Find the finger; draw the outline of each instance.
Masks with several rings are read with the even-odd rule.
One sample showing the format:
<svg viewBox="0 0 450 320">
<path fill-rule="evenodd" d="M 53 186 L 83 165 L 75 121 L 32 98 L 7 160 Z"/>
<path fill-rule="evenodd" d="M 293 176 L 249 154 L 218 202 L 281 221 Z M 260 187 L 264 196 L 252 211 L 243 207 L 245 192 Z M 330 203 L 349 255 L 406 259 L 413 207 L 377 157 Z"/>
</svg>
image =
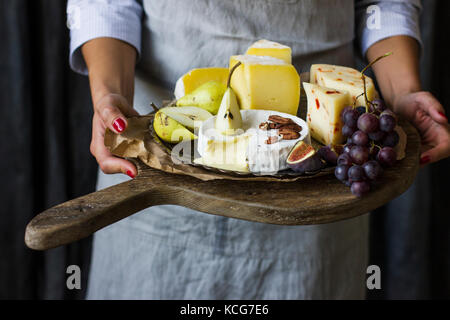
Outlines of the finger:
<svg viewBox="0 0 450 320">
<path fill-rule="evenodd" d="M 120 173 L 126 174 L 133 178 L 137 175 L 137 170 L 133 163 L 124 159 L 113 156 L 108 149 L 104 146 L 104 128 L 102 128 L 102 120 L 98 118 L 98 116 L 94 114 L 93 125 L 92 137 L 91 146 L 91 152 L 96 159 L 98 163 L 100 168 L 103 172 L 107 174 Z"/>
<path fill-rule="evenodd" d="M 449 148 L 446 148 L 445 144 L 439 144 L 437 146 L 426 151 L 421 154 L 420 163 L 422 166 L 431 163 L 436 162 L 449 156 L 450 156 L 448 149 Z"/>
<path fill-rule="evenodd" d="M 107 104 L 102 106 L 98 108 L 98 113 L 104 124 L 111 130 L 116 133 L 122 133 L 126 129 L 127 123 L 126 117 L 122 113 L 118 108 L 111 104 Z"/>
<path fill-rule="evenodd" d="M 111 104 L 119 109 L 126 117 L 130 117 L 139 116 L 139 114 L 135 109 L 131 107 L 127 99 L 124 97 L 120 95 L 116 94 L 111 94 L 106 97 L 105 96 L 105 101 L 102 101 L 102 104 L 106 103 L 107 104 Z"/>
<path fill-rule="evenodd" d="M 428 94 L 420 95 L 419 97 L 419 101 L 425 110 L 430 116 L 433 120 L 441 124 L 448 124 L 448 119 L 445 113 L 445 111 L 443 107 L 439 101 L 430 93 L 426 93 Z"/>
</svg>

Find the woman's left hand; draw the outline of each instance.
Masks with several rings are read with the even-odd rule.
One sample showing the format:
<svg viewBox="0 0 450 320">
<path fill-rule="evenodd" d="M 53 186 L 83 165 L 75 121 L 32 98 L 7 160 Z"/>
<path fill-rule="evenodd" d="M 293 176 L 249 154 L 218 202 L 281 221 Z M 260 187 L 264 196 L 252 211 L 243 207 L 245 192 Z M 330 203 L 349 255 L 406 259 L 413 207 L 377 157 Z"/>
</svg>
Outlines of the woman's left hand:
<svg viewBox="0 0 450 320">
<path fill-rule="evenodd" d="M 450 129 L 448 120 L 444 113 L 444 108 L 432 94 L 428 92 L 421 91 L 421 92 L 410 93 L 400 96 L 395 99 L 393 106 L 395 112 L 403 116 L 413 124 L 418 130 L 421 136 L 422 142 L 422 151 L 420 161 L 421 165 L 441 160 L 450 156 Z"/>
</svg>

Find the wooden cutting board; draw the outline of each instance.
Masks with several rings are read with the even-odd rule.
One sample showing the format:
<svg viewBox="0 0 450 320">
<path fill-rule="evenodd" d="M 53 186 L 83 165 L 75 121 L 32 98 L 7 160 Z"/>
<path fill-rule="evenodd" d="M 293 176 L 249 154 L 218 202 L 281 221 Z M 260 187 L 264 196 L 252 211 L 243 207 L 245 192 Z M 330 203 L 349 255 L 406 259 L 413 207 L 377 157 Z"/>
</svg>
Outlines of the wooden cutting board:
<svg viewBox="0 0 450 320">
<path fill-rule="evenodd" d="M 25 236 L 25 243 L 30 249 L 44 250 L 70 243 L 87 237 L 98 230 L 150 206 L 169 204 L 183 206 L 206 213 L 257 222 L 284 225 L 302 225 L 327 223 L 351 218 L 371 211 L 405 192 L 413 182 L 419 168 L 420 140 L 419 134 L 411 124 L 403 121 L 401 124 L 408 137 L 405 158 L 385 172 L 377 187 L 364 197 L 358 198 L 352 195 L 348 187 L 341 183 L 332 175 L 308 178 L 293 182 L 271 182 L 222 180 L 202 181 L 190 176 L 170 174 L 150 168 L 137 161 L 138 174 L 135 179 L 78 198 L 58 205 L 39 214 L 27 225 Z"/>
</svg>

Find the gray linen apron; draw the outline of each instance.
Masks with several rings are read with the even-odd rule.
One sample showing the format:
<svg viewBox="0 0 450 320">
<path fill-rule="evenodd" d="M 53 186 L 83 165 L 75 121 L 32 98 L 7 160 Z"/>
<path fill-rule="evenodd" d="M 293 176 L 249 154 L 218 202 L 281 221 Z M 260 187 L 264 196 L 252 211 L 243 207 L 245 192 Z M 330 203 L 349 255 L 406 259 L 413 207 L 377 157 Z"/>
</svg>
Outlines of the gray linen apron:
<svg viewBox="0 0 450 320">
<path fill-rule="evenodd" d="M 364 298 L 368 248 L 368 215 L 336 223 L 312 226 L 281 226 L 250 222 L 206 214 L 177 206 L 167 205 L 149 208 L 97 232 L 94 237 L 92 261 L 88 291 L 88 299 L 329 299 Z M 149 113 L 149 102 L 161 103 L 162 99 L 171 99 L 173 86 L 177 78 L 194 67 L 227 66 L 229 55 L 243 53 L 250 44 L 261 38 L 277 41 L 292 47 L 294 57 L 293 61 L 299 72 L 308 70 L 311 62 L 353 65 L 354 4 L 352 0 L 196 0 L 184 1 L 168 0 L 160 1 L 144 0 L 143 4 L 147 16 L 143 23 L 143 49 L 136 80 L 134 106 L 142 114 Z M 98 190 L 128 180 L 124 175 L 106 175 L 99 172 Z"/>
</svg>

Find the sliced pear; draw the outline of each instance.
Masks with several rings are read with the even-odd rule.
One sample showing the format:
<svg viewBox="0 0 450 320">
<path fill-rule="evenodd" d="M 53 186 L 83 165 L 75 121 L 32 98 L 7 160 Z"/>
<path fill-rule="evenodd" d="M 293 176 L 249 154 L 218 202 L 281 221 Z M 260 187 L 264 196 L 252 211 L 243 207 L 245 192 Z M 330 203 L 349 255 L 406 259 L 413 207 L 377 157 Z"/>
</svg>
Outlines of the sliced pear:
<svg viewBox="0 0 450 320">
<path fill-rule="evenodd" d="M 156 113 L 153 123 L 153 126 L 156 133 L 161 139 L 167 142 L 172 143 L 177 143 L 186 140 L 193 140 L 197 138 L 194 134 L 181 124 L 175 120 L 165 114 L 161 110 Z"/>
<path fill-rule="evenodd" d="M 181 98 L 177 100 L 176 105 L 179 106 L 195 106 L 206 110 L 214 115 L 217 114 L 222 99 L 227 87 L 222 82 L 214 81 L 210 81 L 205 83 L 190 93 Z"/>
<path fill-rule="evenodd" d="M 228 88 L 224 95 L 221 105 L 219 109 L 215 123 L 215 129 L 219 132 L 225 135 L 235 135 L 237 130 L 242 128 L 242 119 L 238 102 L 236 96 L 234 92 L 231 88 Z"/>
<path fill-rule="evenodd" d="M 190 106 L 183 107 L 166 107 L 159 110 L 178 122 L 182 125 L 192 130 L 202 122 L 208 119 L 213 116 L 211 113 L 204 109 L 198 107 Z"/>
<path fill-rule="evenodd" d="M 227 135 L 233 135 L 237 133 L 238 129 L 242 129 L 242 119 L 238 102 L 235 94 L 233 90 L 230 85 L 230 81 L 233 73 L 236 68 L 240 66 L 240 62 L 234 66 L 230 72 L 226 91 L 221 102 L 217 115 L 215 122 L 215 129 L 222 134 Z"/>
</svg>

